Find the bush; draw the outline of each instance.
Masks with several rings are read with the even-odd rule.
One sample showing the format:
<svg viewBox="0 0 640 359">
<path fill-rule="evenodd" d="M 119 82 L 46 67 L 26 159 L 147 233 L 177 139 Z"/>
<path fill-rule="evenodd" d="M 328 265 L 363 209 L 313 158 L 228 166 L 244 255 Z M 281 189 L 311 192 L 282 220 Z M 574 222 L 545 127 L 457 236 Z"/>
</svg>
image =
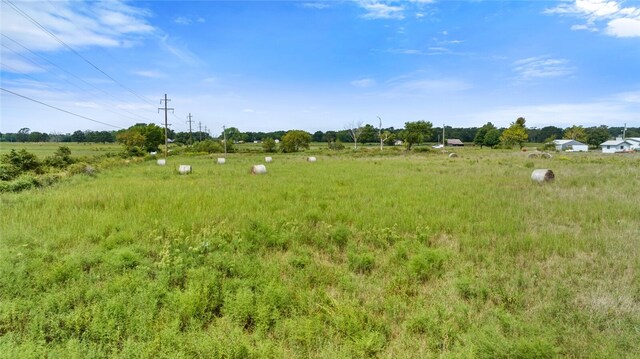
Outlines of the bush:
<svg viewBox="0 0 640 359">
<path fill-rule="evenodd" d="M 0 184 L 0 192 L 19 192 L 33 188 L 38 187 L 39 183 L 35 177 L 28 175 L 22 175 L 22 176 L 12 181 L 8 182 L 4 182 Z"/>
<path fill-rule="evenodd" d="M 357 273 L 364 274 L 370 273 L 375 267 L 375 258 L 373 254 L 369 253 L 349 253 L 348 257 L 349 267 L 351 270 Z"/>
<path fill-rule="evenodd" d="M 263 140 L 262 146 L 265 152 L 269 153 L 276 152 L 277 148 L 277 146 L 275 140 L 271 138 L 267 138 Z"/>
<path fill-rule="evenodd" d="M 334 141 L 328 142 L 328 145 L 329 149 L 334 150 L 344 150 L 345 148 L 344 144 L 339 140 Z"/>
<path fill-rule="evenodd" d="M 408 264 L 411 274 L 421 281 L 425 281 L 432 278 L 441 276 L 444 272 L 444 265 L 448 256 L 443 250 L 435 249 L 426 249 L 411 258 Z"/>
<path fill-rule="evenodd" d="M 36 173 L 42 173 L 42 165 L 38 160 L 36 155 L 29 152 L 24 149 L 17 151 L 13 149 L 7 154 L 3 155 L 0 161 L 3 164 L 11 168 L 9 171 L 5 170 L 5 175 L 8 173 L 14 173 L 18 175 L 25 172 L 32 171 Z"/>
</svg>

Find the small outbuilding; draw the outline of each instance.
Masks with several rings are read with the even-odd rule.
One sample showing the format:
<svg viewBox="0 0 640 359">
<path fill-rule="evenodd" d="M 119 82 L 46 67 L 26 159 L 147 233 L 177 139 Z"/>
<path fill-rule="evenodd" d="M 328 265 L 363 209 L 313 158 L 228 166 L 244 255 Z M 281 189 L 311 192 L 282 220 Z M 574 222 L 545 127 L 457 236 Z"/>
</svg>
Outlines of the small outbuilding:
<svg viewBox="0 0 640 359">
<path fill-rule="evenodd" d="M 615 139 L 617 140 L 609 140 L 599 145 L 602 149 L 602 153 L 614 153 L 629 152 L 634 150 L 635 142 L 631 140 Z"/>
<path fill-rule="evenodd" d="M 464 144 L 461 140 L 457 139 L 447 139 L 446 142 L 448 146 L 460 147 L 464 146 Z"/>
<path fill-rule="evenodd" d="M 552 141 L 557 151 L 568 151 L 579 152 L 584 151 L 584 152 L 588 151 L 588 145 L 573 139 L 562 139 L 560 140 L 556 140 Z"/>
</svg>

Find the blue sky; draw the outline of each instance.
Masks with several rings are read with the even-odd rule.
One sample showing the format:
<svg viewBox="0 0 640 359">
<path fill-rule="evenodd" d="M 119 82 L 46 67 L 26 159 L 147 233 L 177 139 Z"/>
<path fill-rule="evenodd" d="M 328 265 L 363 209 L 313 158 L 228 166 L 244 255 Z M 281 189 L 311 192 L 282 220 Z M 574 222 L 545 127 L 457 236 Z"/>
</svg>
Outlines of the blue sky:
<svg viewBox="0 0 640 359">
<path fill-rule="evenodd" d="M 436 126 L 477 127 L 489 122 L 506 127 L 518 117 L 526 117 L 528 127 L 585 125 L 640 126 L 640 1 L 368 1 L 111 1 L 105 2 L 1 0 L 1 88 L 12 92 L 0 91 L 1 132 L 15 132 L 24 126 L 34 131 L 67 133 L 78 129 L 105 130 L 129 127 L 137 122 L 163 123 L 159 100 L 167 94 L 176 113 L 168 115 L 174 131 L 187 131 L 186 116 L 191 113 L 195 122 L 217 134 L 224 125 L 237 127 L 242 131 L 269 131 L 285 129 L 336 130 L 357 122 L 377 124 L 379 115 L 385 126 L 403 127 L 406 121 L 427 120 Z M 85 117 L 81 118 L 32 102 L 16 93 Z"/>
</svg>

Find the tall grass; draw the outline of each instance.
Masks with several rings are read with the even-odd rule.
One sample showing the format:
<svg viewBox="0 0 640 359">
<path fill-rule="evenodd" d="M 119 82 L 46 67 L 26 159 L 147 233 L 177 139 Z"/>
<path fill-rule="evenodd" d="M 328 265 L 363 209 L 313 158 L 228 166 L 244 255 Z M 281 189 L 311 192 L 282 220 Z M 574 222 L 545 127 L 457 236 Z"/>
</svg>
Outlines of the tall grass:
<svg viewBox="0 0 640 359">
<path fill-rule="evenodd" d="M 318 163 L 305 163 L 303 155 L 275 155 L 266 176 L 250 176 L 251 165 L 262 162 L 262 154 L 230 154 L 225 165 L 216 165 L 214 157 L 170 157 L 165 167 L 146 162 L 102 171 L 97 177 L 77 176 L 53 188 L 0 196 L 0 353 L 13 357 L 67 356 L 88 357 L 395 357 L 431 357 L 538 358 L 562 356 L 626 357 L 640 355 L 640 265 L 638 248 L 640 202 L 635 194 L 640 157 L 585 154 L 530 160 L 520 153 L 463 149 L 456 160 L 440 154 L 382 156 L 373 151 L 362 154 L 318 155 Z M 528 180 L 533 168 L 551 168 L 557 174 L 555 183 L 541 186 Z M 180 164 L 192 164 L 194 173 L 180 177 L 174 169 Z"/>
</svg>

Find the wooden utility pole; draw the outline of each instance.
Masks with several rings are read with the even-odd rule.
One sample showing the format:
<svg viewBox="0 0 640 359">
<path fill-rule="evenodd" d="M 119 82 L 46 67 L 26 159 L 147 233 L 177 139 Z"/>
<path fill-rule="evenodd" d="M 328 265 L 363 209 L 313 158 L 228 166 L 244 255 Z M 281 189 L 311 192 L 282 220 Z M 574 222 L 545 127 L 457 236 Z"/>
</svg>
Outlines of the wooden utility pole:
<svg viewBox="0 0 640 359">
<path fill-rule="evenodd" d="M 190 112 L 188 116 L 187 115 L 188 120 L 187 122 L 189 125 L 189 136 L 190 134 L 189 142 L 189 146 L 192 146 L 192 125 L 193 121 L 192 120 L 192 116 Z"/>
<path fill-rule="evenodd" d="M 168 112 L 169 110 L 174 111 L 174 109 L 172 108 L 168 108 L 168 101 L 170 101 L 171 100 L 167 98 L 167 94 L 164 95 L 164 100 L 160 100 L 161 105 L 164 101 L 164 108 L 158 108 L 158 113 L 160 110 L 164 110 L 165 120 L 165 151 L 164 149 L 165 155 L 165 160 L 168 156 Z"/>
</svg>

